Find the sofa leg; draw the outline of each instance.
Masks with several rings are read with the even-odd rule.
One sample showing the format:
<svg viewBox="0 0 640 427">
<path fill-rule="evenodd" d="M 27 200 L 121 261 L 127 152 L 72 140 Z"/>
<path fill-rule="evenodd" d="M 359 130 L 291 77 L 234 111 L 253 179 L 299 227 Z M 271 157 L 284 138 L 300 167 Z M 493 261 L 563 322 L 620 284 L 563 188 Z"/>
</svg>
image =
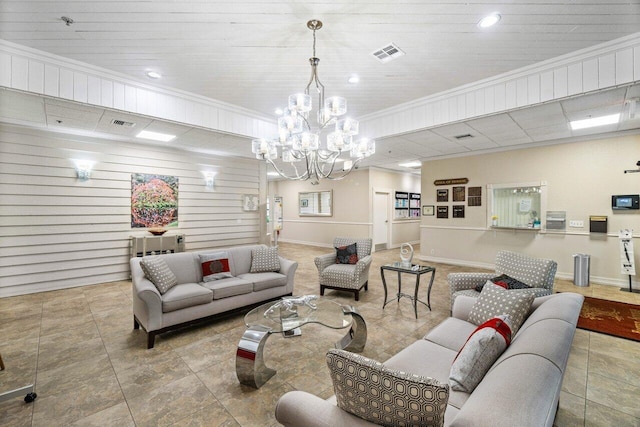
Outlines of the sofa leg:
<svg viewBox="0 0 640 427">
<path fill-rule="evenodd" d="M 134 323 L 134 329 L 136 330 L 140 329 L 140 325 L 135 317 L 135 315 L 133 319 Z"/>
<path fill-rule="evenodd" d="M 148 332 L 147 335 L 147 349 L 152 349 L 154 346 L 155 337 L 155 333 L 151 332 Z"/>
<path fill-rule="evenodd" d="M 320 288 L 320 295 L 323 296 L 324 294 L 324 290 L 325 290 L 324 286 L 321 285 Z"/>
<path fill-rule="evenodd" d="M 368 291 L 368 281 L 366 281 L 364 285 L 365 292 L 366 291 Z"/>
<path fill-rule="evenodd" d="M 355 290 L 357 291 L 354 291 L 355 295 L 355 301 L 359 301 L 359 290 Z"/>
</svg>

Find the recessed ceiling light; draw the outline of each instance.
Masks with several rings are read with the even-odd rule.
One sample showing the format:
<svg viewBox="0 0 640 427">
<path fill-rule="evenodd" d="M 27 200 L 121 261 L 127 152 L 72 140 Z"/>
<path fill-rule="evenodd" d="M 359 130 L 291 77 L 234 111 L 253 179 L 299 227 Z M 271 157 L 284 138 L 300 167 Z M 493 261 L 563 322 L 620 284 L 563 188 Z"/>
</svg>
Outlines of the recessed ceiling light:
<svg viewBox="0 0 640 427">
<path fill-rule="evenodd" d="M 150 71 L 145 74 L 150 78 L 155 79 L 159 79 L 163 76 L 159 73 L 154 71 Z"/>
<path fill-rule="evenodd" d="M 277 108 L 275 111 L 275 114 L 279 116 L 284 114 L 283 110 L 281 108 Z"/>
<path fill-rule="evenodd" d="M 413 161 L 415 162 L 400 163 L 399 166 L 404 167 L 411 168 L 415 168 L 421 166 L 421 162 L 417 161 Z"/>
<path fill-rule="evenodd" d="M 271 171 L 266 174 L 269 176 L 280 176 L 278 172 L 272 171 Z"/>
<path fill-rule="evenodd" d="M 492 26 L 499 22 L 501 18 L 500 14 L 496 12 L 494 12 L 484 17 L 478 22 L 477 26 L 480 28 L 487 28 Z"/>
<path fill-rule="evenodd" d="M 572 130 L 576 130 L 594 127 L 618 123 L 620 118 L 619 112 L 618 114 L 596 117 L 581 120 L 571 121 L 570 124 Z"/>
<path fill-rule="evenodd" d="M 353 84 L 355 84 L 359 82 L 359 76 L 355 75 L 349 76 L 348 83 Z"/>
<path fill-rule="evenodd" d="M 166 134 L 162 133 L 154 132 L 144 130 L 142 131 L 136 135 L 136 137 L 144 139 L 154 140 L 157 141 L 168 142 L 172 140 L 177 136 L 175 135 Z"/>
</svg>

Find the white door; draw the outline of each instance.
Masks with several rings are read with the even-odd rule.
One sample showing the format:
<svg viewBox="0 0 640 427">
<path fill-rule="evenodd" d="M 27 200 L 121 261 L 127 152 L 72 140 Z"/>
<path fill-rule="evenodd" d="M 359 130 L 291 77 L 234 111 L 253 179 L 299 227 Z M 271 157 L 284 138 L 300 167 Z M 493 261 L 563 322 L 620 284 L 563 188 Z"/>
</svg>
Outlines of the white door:
<svg viewBox="0 0 640 427">
<path fill-rule="evenodd" d="M 376 191 L 374 195 L 374 201 L 373 222 L 374 226 L 373 239 L 375 250 L 381 250 L 389 248 L 389 197 L 390 193 L 386 192 L 380 192 Z"/>
</svg>

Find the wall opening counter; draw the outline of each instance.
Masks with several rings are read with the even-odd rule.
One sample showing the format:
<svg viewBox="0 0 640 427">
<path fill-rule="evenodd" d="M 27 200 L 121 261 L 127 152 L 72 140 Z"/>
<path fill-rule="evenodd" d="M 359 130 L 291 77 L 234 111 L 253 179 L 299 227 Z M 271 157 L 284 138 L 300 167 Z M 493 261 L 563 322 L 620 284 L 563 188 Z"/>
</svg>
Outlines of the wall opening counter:
<svg viewBox="0 0 640 427">
<path fill-rule="evenodd" d="M 488 201 L 487 228 L 496 228 L 541 230 L 541 214 L 546 211 L 547 198 L 545 181 L 535 182 L 504 184 L 488 184 L 487 189 Z"/>
</svg>

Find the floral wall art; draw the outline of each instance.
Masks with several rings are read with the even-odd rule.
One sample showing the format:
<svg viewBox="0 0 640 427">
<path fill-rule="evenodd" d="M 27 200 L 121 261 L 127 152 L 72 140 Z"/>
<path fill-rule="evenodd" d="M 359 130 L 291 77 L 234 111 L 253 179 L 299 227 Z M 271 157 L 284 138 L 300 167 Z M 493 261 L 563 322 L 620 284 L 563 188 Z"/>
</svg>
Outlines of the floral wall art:
<svg viewBox="0 0 640 427">
<path fill-rule="evenodd" d="M 131 228 L 169 227 L 177 227 L 178 223 L 178 177 L 147 174 L 139 174 L 135 173 L 131 175 Z"/>
</svg>

